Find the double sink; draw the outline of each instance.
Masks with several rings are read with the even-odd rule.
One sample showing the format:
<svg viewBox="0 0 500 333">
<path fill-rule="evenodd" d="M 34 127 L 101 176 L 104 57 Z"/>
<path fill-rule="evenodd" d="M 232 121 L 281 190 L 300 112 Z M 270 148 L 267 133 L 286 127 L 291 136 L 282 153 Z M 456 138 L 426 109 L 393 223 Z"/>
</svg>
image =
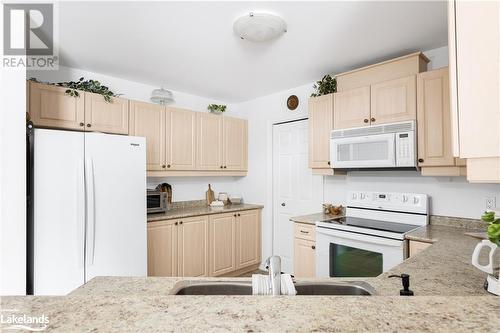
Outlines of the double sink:
<svg viewBox="0 0 500 333">
<path fill-rule="evenodd" d="M 252 285 L 251 281 L 187 281 L 181 281 L 176 283 L 170 293 L 172 295 L 252 295 Z M 366 296 L 375 295 L 376 293 L 372 286 L 365 282 L 359 281 L 353 282 L 295 282 L 295 288 L 298 295 L 333 295 L 344 296 L 348 295 L 359 296 Z"/>
</svg>

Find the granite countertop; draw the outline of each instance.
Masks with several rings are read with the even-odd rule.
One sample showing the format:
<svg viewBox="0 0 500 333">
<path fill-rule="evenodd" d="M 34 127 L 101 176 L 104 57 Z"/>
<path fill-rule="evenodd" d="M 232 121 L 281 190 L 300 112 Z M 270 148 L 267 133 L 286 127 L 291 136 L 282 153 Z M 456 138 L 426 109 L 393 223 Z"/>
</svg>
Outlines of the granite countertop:
<svg viewBox="0 0 500 333">
<path fill-rule="evenodd" d="M 344 216 L 343 214 L 341 215 L 334 215 L 322 213 L 315 213 L 317 214 L 312 214 L 299 216 L 295 216 L 290 218 L 291 221 L 300 223 L 309 224 L 314 224 L 319 221 L 330 220 L 328 219 L 338 218 Z"/>
<path fill-rule="evenodd" d="M 147 214 L 147 220 L 148 222 L 171 219 L 183 218 L 195 216 L 216 214 L 223 213 L 239 211 L 255 209 L 262 209 L 264 205 L 244 204 L 233 204 L 228 206 L 212 208 L 214 207 L 202 206 L 186 207 L 171 209 L 164 213 Z"/>
<path fill-rule="evenodd" d="M 49 318 L 49 331 L 72 332 L 114 332 L 213 331 L 277 332 L 292 331 L 324 331 L 347 332 L 365 331 L 382 332 L 472 332 L 481 331 L 498 332 L 500 328 L 500 316 L 493 315 L 500 307 L 500 298 L 489 295 L 483 288 L 485 274 L 472 267 L 470 260 L 472 250 L 478 240 L 463 234 L 475 230 L 436 225 L 428 225 L 408 234 L 408 239 L 433 243 L 431 246 L 378 277 L 357 279 L 335 279 L 340 280 L 362 280 L 368 282 L 376 289 L 378 296 L 369 297 L 337 296 L 282 296 L 278 297 L 252 296 L 168 296 L 169 292 L 176 282 L 182 280 L 240 280 L 246 278 L 211 278 L 97 277 L 67 296 L 53 297 L 33 296 L 1 297 L 2 309 L 17 309 L 18 313 L 33 314 L 46 314 Z M 415 293 L 415 297 L 400 297 L 401 281 L 387 275 L 407 273 L 411 276 L 410 287 Z M 317 279 L 297 279 L 302 280 L 321 280 Z"/>
</svg>

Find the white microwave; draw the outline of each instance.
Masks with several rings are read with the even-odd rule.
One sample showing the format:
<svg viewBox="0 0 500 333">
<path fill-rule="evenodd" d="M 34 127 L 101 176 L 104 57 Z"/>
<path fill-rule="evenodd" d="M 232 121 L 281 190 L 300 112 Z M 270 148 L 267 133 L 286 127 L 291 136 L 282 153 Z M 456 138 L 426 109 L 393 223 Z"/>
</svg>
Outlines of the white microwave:
<svg viewBox="0 0 500 333">
<path fill-rule="evenodd" d="M 355 128 L 332 130 L 330 138 L 330 147 L 331 167 L 342 169 L 375 168 L 417 168 L 416 151 L 416 138 L 415 121 L 402 122 Z"/>
</svg>

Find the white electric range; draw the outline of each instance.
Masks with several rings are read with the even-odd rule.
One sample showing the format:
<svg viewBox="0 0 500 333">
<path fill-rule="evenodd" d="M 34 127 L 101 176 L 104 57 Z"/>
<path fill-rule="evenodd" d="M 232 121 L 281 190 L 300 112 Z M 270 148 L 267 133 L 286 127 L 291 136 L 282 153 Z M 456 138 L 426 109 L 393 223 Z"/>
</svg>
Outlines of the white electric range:
<svg viewBox="0 0 500 333">
<path fill-rule="evenodd" d="M 428 223 L 428 197 L 424 194 L 380 192 L 357 192 L 351 191 L 348 195 L 347 205 L 345 217 L 337 218 L 316 222 L 316 277 L 369 277 L 376 276 L 388 270 L 402 262 L 407 254 L 406 242 L 404 239 L 406 234 Z"/>
</svg>

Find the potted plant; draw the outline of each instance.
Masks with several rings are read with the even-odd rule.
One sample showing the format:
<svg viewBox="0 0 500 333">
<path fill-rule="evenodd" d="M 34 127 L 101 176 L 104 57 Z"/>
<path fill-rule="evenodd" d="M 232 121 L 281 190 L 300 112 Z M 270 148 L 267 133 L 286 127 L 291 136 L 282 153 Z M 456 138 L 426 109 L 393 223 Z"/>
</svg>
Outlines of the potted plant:
<svg viewBox="0 0 500 333">
<path fill-rule="evenodd" d="M 481 220 L 488 223 L 489 224 L 487 230 L 488 237 L 489 241 L 495 244 L 500 247 L 500 217 L 495 217 L 495 212 L 493 211 L 487 211 L 481 216 Z"/>
<path fill-rule="evenodd" d="M 116 94 L 111 91 L 107 86 L 101 84 L 99 81 L 90 79 L 91 80 L 85 80 L 83 76 L 77 81 L 73 81 L 53 83 L 39 82 L 36 78 L 32 78 L 29 80 L 36 82 L 47 84 L 54 85 L 67 88 L 65 92 L 67 95 L 75 97 L 79 97 L 79 93 L 78 90 L 90 92 L 95 93 L 102 95 L 106 102 L 112 102 L 112 97 L 117 97 L 121 94 Z"/>
<path fill-rule="evenodd" d="M 209 112 L 216 114 L 220 114 L 226 111 L 226 105 L 211 104 L 206 108 L 210 111 Z"/>
<path fill-rule="evenodd" d="M 313 93 L 312 92 L 311 97 L 316 97 L 332 93 L 335 93 L 337 90 L 337 83 L 336 78 L 332 78 L 331 76 L 327 74 L 320 80 L 315 83 L 313 87 L 313 88 L 317 91 Z"/>
</svg>

